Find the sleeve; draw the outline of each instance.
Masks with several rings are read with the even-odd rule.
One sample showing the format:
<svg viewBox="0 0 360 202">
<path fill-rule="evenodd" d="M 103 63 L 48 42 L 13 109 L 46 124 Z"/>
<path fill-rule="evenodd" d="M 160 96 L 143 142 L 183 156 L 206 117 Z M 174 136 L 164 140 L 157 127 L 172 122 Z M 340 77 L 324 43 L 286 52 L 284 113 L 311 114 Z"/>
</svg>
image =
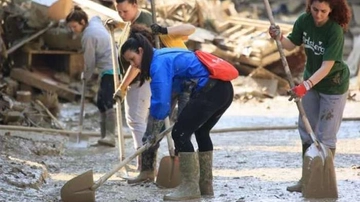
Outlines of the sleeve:
<svg viewBox="0 0 360 202">
<path fill-rule="evenodd" d="M 336 26 L 336 28 L 332 29 L 328 34 L 328 44 L 327 44 L 323 58 L 323 61 L 340 61 L 342 60 L 344 41 L 344 36 L 342 28 L 340 26 Z"/>
<path fill-rule="evenodd" d="M 163 63 L 158 61 L 157 64 L 152 64 L 150 70 L 151 68 L 151 84 L 150 82 L 151 91 L 152 95 L 151 96 L 150 115 L 156 119 L 161 120 L 165 119 L 169 114 L 170 113 L 171 105 L 172 80 L 172 75 L 168 68 L 163 65 L 159 65 Z"/>
<path fill-rule="evenodd" d="M 91 77 L 94 71 L 96 64 L 96 54 L 95 56 L 96 46 L 95 41 L 93 38 L 84 36 L 86 37 L 83 37 L 81 42 L 82 42 L 83 51 L 84 61 L 84 78 L 88 81 Z"/>
<path fill-rule="evenodd" d="M 303 19 L 303 18 L 301 15 L 295 22 L 293 26 L 292 32 L 286 37 L 291 41 L 291 42 L 297 46 L 300 46 L 302 43 L 302 36 L 303 32 L 301 26 Z"/>
</svg>

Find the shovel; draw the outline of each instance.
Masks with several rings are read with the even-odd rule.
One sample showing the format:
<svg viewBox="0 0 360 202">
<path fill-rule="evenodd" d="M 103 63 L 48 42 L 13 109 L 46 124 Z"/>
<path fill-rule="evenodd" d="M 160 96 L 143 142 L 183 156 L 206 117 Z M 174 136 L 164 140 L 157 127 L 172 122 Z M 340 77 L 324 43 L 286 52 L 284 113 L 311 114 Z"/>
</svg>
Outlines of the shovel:
<svg viewBox="0 0 360 202">
<path fill-rule="evenodd" d="M 99 187 L 113 175 L 119 170 L 129 163 L 129 162 L 135 158 L 154 144 L 147 143 L 141 147 L 128 157 L 126 158 L 118 164 L 110 171 L 104 175 L 97 181 L 94 184 L 93 176 L 93 172 L 94 171 L 90 170 L 77 176 L 66 183 L 61 189 L 61 198 L 63 202 L 95 202 L 95 190 Z M 171 126 L 157 136 L 156 142 L 160 141 L 164 136 L 172 130 L 173 126 Z"/>
<path fill-rule="evenodd" d="M 81 99 L 80 105 L 79 122 L 78 126 L 79 130 L 79 131 L 76 135 L 76 141 L 71 140 L 71 138 L 70 137 L 70 142 L 67 143 L 68 148 L 69 147 L 82 148 L 86 148 L 88 145 L 88 141 L 89 137 L 86 135 L 82 134 L 83 128 L 84 109 L 85 101 L 86 83 L 85 79 L 82 79 Z"/>
<path fill-rule="evenodd" d="M 172 188 L 177 187 L 180 183 L 181 182 L 179 166 L 179 159 L 175 154 L 174 146 L 173 141 L 171 137 L 171 133 L 170 132 L 166 134 L 169 151 L 170 156 L 166 156 L 161 159 L 155 183 L 156 183 L 157 186 L 164 188 Z M 170 128 L 170 122 L 168 117 L 165 121 L 165 124 L 166 128 Z"/>
<path fill-rule="evenodd" d="M 311 146 L 307 149 L 304 156 L 303 165 L 302 193 L 305 198 L 337 198 L 338 196 L 336 178 L 334 166 L 333 159 L 330 149 L 328 148 L 319 141 L 317 139 L 314 133 L 308 120 L 303 107 L 300 99 L 296 98 L 295 102 L 299 111 L 301 118 L 304 123 L 305 127 L 313 142 Z M 289 83 L 291 88 L 295 86 L 280 40 L 276 38 L 276 42 L 287 77 Z M 268 0 L 264 0 L 265 5 L 267 12 L 271 25 L 275 25 L 274 19 L 273 17 L 271 8 Z"/>
</svg>

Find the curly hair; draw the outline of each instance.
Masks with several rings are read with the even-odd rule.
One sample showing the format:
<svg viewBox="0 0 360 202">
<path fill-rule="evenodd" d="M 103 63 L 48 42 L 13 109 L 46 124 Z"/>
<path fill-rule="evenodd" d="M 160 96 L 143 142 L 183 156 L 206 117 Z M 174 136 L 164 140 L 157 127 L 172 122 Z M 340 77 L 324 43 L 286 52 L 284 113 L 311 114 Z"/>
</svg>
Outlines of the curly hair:
<svg viewBox="0 0 360 202">
<path fill-rule="evenodd" d="M 348 26 L 350 22 L 352 14 L 351 15 L 351 10 L 348 4 L 347 0 L 307 0 L 306 11 L 307 13 L 311 13 L 311 6 L 314 2 L 318 2 L 322 3 L 323 2 L 328 3 L 332 11 L 330 12 L 329 17 L 331 19 L 338 23 L 343 29 L 345 31 L 349 30 L 348 29 Z"/>
</svg>

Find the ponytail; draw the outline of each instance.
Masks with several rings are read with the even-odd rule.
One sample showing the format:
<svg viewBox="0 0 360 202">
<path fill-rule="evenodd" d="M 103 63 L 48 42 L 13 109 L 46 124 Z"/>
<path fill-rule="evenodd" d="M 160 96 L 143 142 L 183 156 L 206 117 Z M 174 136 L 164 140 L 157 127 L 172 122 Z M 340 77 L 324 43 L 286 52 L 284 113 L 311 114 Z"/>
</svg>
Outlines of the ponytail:
<svg viewBox="0 0 360 202">
<path fill-rule="evenodd" d="M 84 24 L 88 24 L 88 17 L 87 13 L 83 10 L 82 9 L 81 7 L 75 5 L 74 8 L 66 18 L 66 23 L 72 22 L 72 21 L 76 22 L 80 24 L 82 24 L 82 20 L 86 23 Z"/>
</svg>

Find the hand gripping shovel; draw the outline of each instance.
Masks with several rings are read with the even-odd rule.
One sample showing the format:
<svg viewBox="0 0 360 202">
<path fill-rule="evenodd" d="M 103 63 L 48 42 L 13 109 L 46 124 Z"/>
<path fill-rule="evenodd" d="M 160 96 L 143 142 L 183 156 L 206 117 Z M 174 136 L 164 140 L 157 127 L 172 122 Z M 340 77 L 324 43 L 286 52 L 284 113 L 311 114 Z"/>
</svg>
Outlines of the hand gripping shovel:
<svg viewBox="0 0 360 202">
<path fill-rule="evenodd" d="M 171 130 L 170 132 L 166 134 L 169 151 L 170 156 L 166 156 L 161 159 L 156 179 L 156 185 L 162 188 L 173 188 L 179 185 L 181 181 L 180 175 L 179 164 L 179 159 L 175 154 L 174 146 L 173 141 L 171 137 Z M 170 122 L 168 117 L 165 121 L 165 124 L 166 128 L 170 128 Z"/>
<path fill-rule="evenodd" d="M 93 171 L 91 170 L 81 174 L 67 182 L 61 189 L 61 198 L 63 202 L 95 202 L 95 190 L 99 187 L 106 181 L 115 173 L 126 165 L 132 160 L 154 144 L 148 143 L 141 147 L 128 157 L 115 166 L 112 170 L 107 173 L 94 183 L 93 176 Z M 157 136 L 155 142 L 161 141 L 164 136 L 172 130 L 173 126 L 171 126 Z"/>
<path fill-rule="evenodd" d="M 302 105 L 301 100 L 297 98 L 295 101 L 301 117 L 307 131 L 311 137 L 313 144 L 309 147 L 305 153 L 303 161 L 302 186 L 302 193 L 305 198 L 337 198 L 338 196 L 336 179 L 334 166 L 333 159 L 330 149 L 328 148 L 319 141 L 317 139 L 314 133 L 308 120 Z M 276 42 L 287 77 L 289 83 L 291 88 L 295 86 L 280 40 L 276 38 Z M 272 11 L 268 0 L 264 0 L 265 5 L 267 12 L 271 25 L 275 25 L 274 19 L 272 15 Z"/>
</svg>

